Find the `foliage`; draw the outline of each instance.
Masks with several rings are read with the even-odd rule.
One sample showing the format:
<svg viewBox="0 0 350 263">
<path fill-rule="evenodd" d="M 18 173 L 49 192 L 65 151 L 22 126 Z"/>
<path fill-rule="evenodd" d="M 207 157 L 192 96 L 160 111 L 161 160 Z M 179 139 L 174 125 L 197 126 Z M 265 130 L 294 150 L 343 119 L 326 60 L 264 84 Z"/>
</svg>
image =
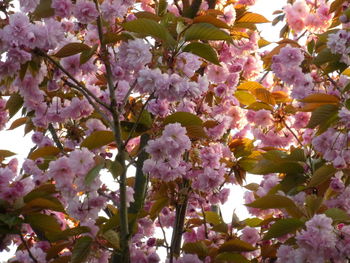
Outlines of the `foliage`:
<svg viewBox="0 0 350 263">
<path fill-rule="evenodd" d="M 11 0 L 1 3 L 0 46 L 2 57 L 0 64 L 0 129 L 23 129 L 34 145 L 21 165 L 10 149 L 0 150 L 0 252 L 14 242 L 17 246 L 16 255 L 8 262 L 171 262 L 297 262 L 340 262 L 346 262 L 350 255 L 350 179 L 350 152 L 349 148 L 350 126 L 350 48 L 350 9 L 348 1 L 289 1 L 283 10 L 275 11 L 275 19 L 271 22 L 261 14 L 250 12 L 255 0 L 212 1 L 194 0 L 171 1 L 67 0 L 20 0 L 21 11 L 13 12 Z M 220 206 L 227 201 L 232 183 L 246 188 L 245 204 L 252 217 L 243 220 L 234 214 L 231 222 L 224 222 Z M 257 27 L 259 23 L 284 23 L 278 42 L 272 47 L 270 42 L 260 37 Z M 261 183 L 245 184 L 247 173 L 262 175 Z M 119 185 L 116 189 L 100 180 L 103 172 Z M 165 235 L 160 239 L 155 234 L 156 229 Z M 166 249 L 166 255 L 159 253 L 161 247 Z"/>
</svg>

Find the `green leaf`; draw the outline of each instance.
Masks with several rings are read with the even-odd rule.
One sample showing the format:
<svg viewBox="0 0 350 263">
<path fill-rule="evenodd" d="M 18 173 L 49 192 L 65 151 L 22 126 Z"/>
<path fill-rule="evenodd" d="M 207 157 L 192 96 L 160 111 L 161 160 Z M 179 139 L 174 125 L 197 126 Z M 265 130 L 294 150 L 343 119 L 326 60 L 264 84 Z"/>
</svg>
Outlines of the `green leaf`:
<svg viewBox="0 0 350 263">
<path fill-rule="evenodd" d="M 61 232 L 61 227 L 59 223 L 57 221 L 55 217 L 43 214 L 37 213 L 28 214 L 25 218 L 26 223 L 30 224 L 30 225 L 35 231 L 39 236 L 44 236 L 50 240 L 49 236 L 57 234 Z"/>
<path fill-rule="evenodd" d="M 99 174 L 101 169 L 105 166 L 103 165 L 105 164 L 102 163 L 98 164 L 91 169 L 88 173 L 85 178 L 85 183 L 86 185 L 90 185 L 95 179 Z"/>
<path fill-rule="evenodd" d="M 235 252 L 233 251 L 242 252 L 247 252 L 256 250 L 257 248 L 254 247 L 250 244 L 246 242 L 239 239 L 233 239 L 228 241 L 227 241 L 220 246 L 218 251 L 221 252 Z"/>
<path fill-rule="evenodd" d="M 62 205 L 58 199 L 53 197 L 48 198 L 44 198 L 40 197 L 39 198 L 33 199 L 26 203 L 26 205 L 21 209 L 23 214 L 24 213 L 36 211 L 40 211 L 46 209 L 52 210 L 55 211 L 64 212 L 64 209 Z"/>
<path fill-rule="evenodd" d="M 112 131 L 95 131 L 86 138 L 85 139 L 81 144 L 82 149 L 84 146 L 90 150 L 98 148 L 100 148 L 113 142 L 114 140 L 114 135 Z"/>
<path fill-rule="evenodd" d="M 185 243 L 182 248 L 182 249 L 185 253 L 194 254 L 198 255 L 199 258 L 203 258 L 207 256 L 208 254 L 208 249 L 206 245 L 201 241 L 197 241 L 199 242 L 187 243 Z"/>
<path fill-rule="evenodd" d="M 329 179 L 335 174 L 336 170 L 333 166 L 334 165 L 324 165 L 320 167 L 320 168 L 316 170 L 311 178 L 310 183 L 309 181 L 308 187 L 315 187 L 321 184 Z"/>
<path fill-rule="evenodd" d="M 342 223 L 349 222 L 350 220 L 350 216 L 344 210 L 337 208 L 330 208 L 324 212 L 326 216 L 332 218 L 333 222 L 338 223 L 344 222 Z"/>
<path fill-rule="evenodd" d="M 155 201 L 152 206 L 149 213 L 151 218 L 152 219 L 158 218 L 157 217 L 162 209 L 166 206 L 167 206 L 169 202 L 169 198 L 167 197 L 163 197 L 156 200 Z"/>
<path fill-rule="evenodd" d="M 15 93 L 11 95 L 6 104 L 6 108 L 9 112 L 9 117 L 10 119 L 22 108 L 23 104 L 23 98 L 17 93 Z"/>
<path fill-rule="evenodd" d="M 232 39 L 230 35 L 214 26 L 208 23 L 196 23 L 198 24 L 194 24 L 186 30 L 184 35 L 185 41 L 198 40 L 223 40 L 232 41 Z"/>
<path fill-rule="evenodd" d="M 263 209 L 280 208 L 295 207 L 295 205 L 293 201 L 289 198 L 284 196 L 271 194 L 273 195 L 267 195 L 255 200 L 251 203 L 245 205 L 247 206 L 255 208 Z"/>
<path fill-rule="evenodd" d="M 50 261 L 50 263 L 71 263 L 71 256 L 61 256 L 55 259 Z"/>
<path fill-rule="evenodd" d="M 78 226 L 76 227 L 67 229 L 58 233 L 56 233 L 49 235 L 51 241 L 56 242 L 56 241 L 68 239 L 69 237 L 81 235 L 81 234 L 90 232 L 91 231 L 89 227 L 85 226 Z"/>
<path fill-rule="evenodd" d="M 144 11 L 139 11 L 141 12 L 137 12 L 133 14 L 138 18 L 144 18 L 153 20 L 157 22 L 158 22 L 162 19 L 161 18 L 160 16 L 150 12 Z"/>
<path fill-rule="evenodd" d="M 86 50 L 82 51 L 81 55 L 80 56 L 80 65 L 82 65 L 89 61 L 90 59 L 95 53 L 98 47 L 97 43 L 96 45 L 95 45 L 91 48 L 88 49 L 90 50 Z"/>
<path fill-rule="evenodd" d="M 130 34 L 123 32 L 119 34 L 117 33 L 112 32 L 108 32 L 103 35 L 103 44 L 114 44 L 120 41 L 127 41 L 133 39 L 134 39 Z"/>
<path fill-rule="evenodd" d="M 238 100 L 241 104 L 246 105 L 250 105 L 256 101 L 255 96 L 250 93 L 246 91 L 242 90 L 237 90 L 234 95 Z"/>
<path fill-rule="evenodd" d="M 82 43 L 74 42 L 75 43 L 71 43 L 67 44 L 58 51 L 54 56 L 60 58 L 62 58 L 74 55 L 80 53 L 84 51 L 89 51 L 92 49 L 87 45 Z"/>
<path fill-rule="evenodd" d="M 263 220 L 259 218 L 248 218 L 244 220 L 244 222 L 247 226 L 254 227 L 260 226 L 260 223 L 264 221 Z"/>
<path fill-rule="evenodd" d="M 201 139 L 208 138 L 208 137 L 205 131 L 202 126 L 194 125 L 189 125 L 184 127 L 186 128 L 188 137 L 192 139 Z"/>
<path fill-rule="evenodd" d="M 196 42 L 193 42 L 184 47 L 183 51 L 192 53 L 208 61 L 214 63 L 212 64 L 220 65 L 220 62 L 218 58 L 217 52 L 208 44 Z"/>
<path fill-rule="evenodd" d="M 277 221 L 270 227 L 268 231 L 263 238 L 263 240 L 267 240 L 285 235 L 289 233 L 291 233 L 304 226 L 304 223 L 298 219 L 294 218 L 288 218 L 286 219 L 282 219 Z"/>
<path fill-rule="evenodd" d="M 79 263 L 86 262 L 87 257 L 89 256 L 90 250 L 93 240 L 91 237 L 87 236 L 82 236 L 84 237 L 80 237 L 76 242 L 73 249 L 72 254 L 71 263 Z"/>
<path fill-rule="evenodd" d="M 164 15 L 167 11 L 167 7 L 168 5 L 167 0 L 159 0 L 158 4 L 157 13 L 160 16 Z"/>
<path fill-rule="evenodd" d="M 53 16 L 55 12 L 53 8 L 51 8 L 52 0 L 40 0 L 40 2 L 38 6 L 37 6 L 35 10 L 32 14 L 33 16 L 36 20 L 40 20 L 40 19 L 49 17 Z"/>
<path fill-rule="evenodd" d="M 16 155 L 16 153 L 14 153 L 8 150 L 0 150 L 0 159 L 4 159 L 8 157 L 10 157 L 14 155 Z"/>
<path fill-rule="evenodd" d="M 211 211 L 205 211 L 204 213 L 206 222 L 214 225 L 218 225 L 222 223 L 223 222 L 221 217 L 220 217 L 218 213 Z"/>
<path fill-rule="evenodd" d="M 110 229 L 103 233 L 103 237 L 116 249 L 119 249 L 120 247 L 120 241 L 118 233 L 111 229 Z"/>
<path fill-rule="evenodd" d="M 247 169 L 248 172 L 255 174 L 259 174 L 278 173 L 287 173 L 294 174 L 303 173 L 304 169 L 303 168 L 299 163 L 291 161 L 282 161 L 276 162 L 272 160 L 263 159 L 257 162 L 255 166 L 252 167 L 252 169 Z"/>
<path fill-rule="evenodd" d="M 337 106 L 333 104 L 326 104 L 319 107 L 315 110 L 313 111 L 309 122 L 306 127 L 308 128 L 312 128 L 312 129 L 326 121 L 332 117 L 332 116 L 337 114 L 338 112 L 338 106 Z"/>
<path fill-rule="evenodd" d="M 175 41 L 166 28 L 166 27 L 160 24 L 153 20 L 145 18 L 139 18 L 134 20 L 133 20 L 122 24 L 122 27 L 126 30 L 132 32 L 139 33 L 145 35 L 151 36 L 155 38 L 160 39 L 171 45 L 175 45 Z"/>
<path fill-rule="evenodd" d="M 58 148 L 53 146 L 48 146 L 40 148 L 39 148 L 31 153 L 29 156 L 29 159 L 36 160 L 34 159 L 40 158 L 44 158 L 52 157 L 57 155 L 62 151 Z"/>
<path fill-rule="evenodd" d="M 58 256 L 58 252 L 59 253 L 64 249 L 68 247 L 71 243 L 71 242 L 67 241 L 69 242 L 62 242 L 55 245 L 53 245 L 47 250 L 46 255 L 46 260 L 49 261 L 49 260 Z M 52 262 L 51 260 L 50 263 Z"/>
<path fill-rule="evenodd" d="M 215 262 L 223 262 L 228 263 L 226 262 L 243 263 L 249 263 L 250 261 L 245 258 L 245 257 L 240 254 L 232 253 L 228 252 L 224 252 L 219 254 L 215 257 Z"/>
<path fill-rule="evenodd" d="M 318 66 L 321 66 L 326 63 L 333 61 L 339 61 L 342 55 L 334 54 L 328 48 L 324 48 L 317 56 L 313 61 L 314 64 Z"/>
<path fill-rule="evenodd" d="M 34 189 L 26 195 L 23 198 L 24 202 L 27 203 L 34 199 L 42 197 L 42 198 L 46 198 L 57 192 L 54 184 L 44 184 Z"/>
<path fill-rule="evenodd" d="M 191 125 L 201 126 L 203 125 L 203 121 L 197 116 L 193 114 L 186 112 L 177 112 L 165 118 L 163 122 L 165 126 L 166 125 L 172 123 L 180 123 L 183 127 Z"/>
</svg>

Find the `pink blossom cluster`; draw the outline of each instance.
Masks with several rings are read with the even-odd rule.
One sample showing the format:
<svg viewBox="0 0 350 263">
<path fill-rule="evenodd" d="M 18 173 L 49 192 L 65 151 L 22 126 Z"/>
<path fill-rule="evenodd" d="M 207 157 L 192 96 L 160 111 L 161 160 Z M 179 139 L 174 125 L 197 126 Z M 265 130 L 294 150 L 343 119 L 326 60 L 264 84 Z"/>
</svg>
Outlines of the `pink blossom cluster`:
<svg viewBox="0 0 350 263">
<path fill-rule="evenodd" d="M 159 68 L 153 69 L 146 68 L 139 71 L 138 78 L 137 80 L 140 93 L 144 93 L 153 94 L 161 100 L 166 100 L 170 102 L 178 101 L 181 98 L 199 98 L 203 93 L 207 91 L 208 87 L 208 83 L 205 77 L 200 78 L 198 82 L 191 81 L 190 82 L 188 78 L 184 78 L 179 75 L 175 73 L 170 75 L 166 73 L 162 73 Z"/>
<path fill-rule="evenodd" d="M 329 128 L 327 131 L 316 137 L 312 138 L 312 144 L 315 150 L 323 154 L 323 158 L 327 161 L 332 162 L 335 168 L 340 169 L 346 168 L 350 163 L 350 151 L 347 146 L 349 138 L 349 134 L 338 131 L 333 128 Z"/>
<path fill-rule="evenodd" d="M 340 30 L 335 33 L 329 34 L 328 37 L 327 46 L 333 54 L 341 54 L 341 61 L 347 64 L 348 65 L 350 65 L 350 56 L 349 58 L 350 48 L 349 46 L 350 42 L 350 32 L 349 32 L 345 30 Z"/>
<path fill-rule="evenodd" d="M 208 193 L 210 190 L 217 189 L 225 182 L 226 165 L 221 162 L 221 159 L 231 157 L 231 153 L 229 149 L 223 145 L 219 143 L 215 143 L 208 146 L 200 150 L 199 156 L 202 162 L 201 165 L 203 168 L 199 170 L 194 170 L 192 175 L 193 179 L 192 187 L 197 190 Z M 207 196 L 209 199 L 211 197 Z"/>
<path fill-rule="evenodd" d="M 284 7 L 284 11 L 286 15 L 287 22 L 291 29 L 298 33 L 306 29 L 311 32 L 318 33 L 322 33 L 330 27 L 333 15 L 330 11 L 330 5 L 324 1 L 320 1 L 317 5 L 316 8 L 314 7 L 315 3 L 314 2 L 310 3 L 304 0 L 297 0 L 293 4 L 289 4 Z"/>
<path fill-rule="evenodd" d="M 296 249 L 290 246 L 286 245 L 282 245 L 278 250 L 277 254 L 278 258 L 278 262 L 285 262 L 289 263 L 296 262 L 324 262 L 329 260 L 333 261 L 338 259 L 337 243 L 343 241 L 337 239 L 336 231 L 332 225 L 332 219 L 323 214 L 318 214 L 313 216 L 310 220 L 306 222 L 306 230 L 303 230 L 296 235 L 297 243 L 299 247 Z"/>
<path fill-rule="evenodd" d="M 8 120 L 8 113 L 6 109 L 6 105 L 7 101 L 3 99 L 0 98 L 0 130 L 3 130 L 5 127 Z"/>
<path fill-rule="evenodd" d="M 101 180 L 97 177 L 89 184 L 87 184 L 85 179 L 87 174 L 95 165 L 94 154 L 84 147 L 80 150 L 75 150 L 69 154 L 69 158 L 65 156 L 61 157 L 55 161 L 51 161 L 49 165 L 49 170 L 47 175 L 49 179 L 53 179 L 55 183 L 55 187 L 61 192 L 63 200 L 67 206 L 67 212 L 76 219 L 84 222 L 90 219 L 96 219 L 98 213 L 106 204 L 106 198 L 98 195 L 97 191 L 101 185 Z M 78 192 L 84 192 L 87 196 L 77 196 Z"/>
<path fill-rule="evenodd" d="M 291 94 L 292 98 L 301 99 L 312 93 L 314 86 L 312 75 L 303 73 L 301 69 L 300 65 L 304 59 L 301 49 L 292 47 L 287 45 L 281 49 L 279 54 L 274 56 L 273 57 L 271 68 L 277 77 L 278 77 L 288 85 L 292 85 L 293 87 Z"/>
<path fill-rule="evenodd" d="M 18 199 L 22 197 L 31 191 L 35 186 L 34 182 L 33 182 L 31 177 L 22 178 L 17 175 L 18 162 L 17 159 L 12 159 L 5 168 L 0 168 L 0 198 L 12 204 Z"/>
<path fill-rule="evenodd" d="M 178 123 L 168 124 L 164 129 L 162 136 L 154 140 L 149 141 L 147 146 L 146 151 L 150 154 L 151 158 L 145 161 L 143 168 L 144 173 L 150 174 L 153 177 L 161 180 L 167 182 L 172 181 L 178 178 L 185 176 L 188 168 L 186 162 L 182 158 L 182 157 L 186 150 L 189 150 L 191 146 L 191 142 L 186 134 L 187 130 Z"/>
<path fill-rule="evenodd" d="M 22 51 L 12 51 L 13 53 L 8 54 L 7 63 L 13 67 L 19 63 L 24 63 L 30 59 L 30 54 L 26 54 L 23 48 L 27 48 L 31 49 L 38 48 L 45 50 L 54 49 L 64 40 L 64 30 L 59 22 L 52 18 L 48 18 L 43 22 L 30 23 L 28 16 L 23 13 L 17 12 L 9 16 L 9 24 L 0 30 L 0 35 L 2 40 L 1 45 L 1 51 L 15 49 L 20 47 Z M 18 69 L 18 68 L 12 72 L 15 73 Z M 3 64 L 0 68 L 4 68 Z"/>
</svg>

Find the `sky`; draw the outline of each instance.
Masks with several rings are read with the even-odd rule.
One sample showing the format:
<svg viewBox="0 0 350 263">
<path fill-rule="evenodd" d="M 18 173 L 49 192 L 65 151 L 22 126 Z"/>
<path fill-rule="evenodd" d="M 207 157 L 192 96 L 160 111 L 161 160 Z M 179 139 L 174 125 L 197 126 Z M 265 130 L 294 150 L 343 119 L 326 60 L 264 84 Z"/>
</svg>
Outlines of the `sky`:
<svg viewBox="0 0 350 263">
<path fill-rule="evenodd" d="M 16 156 L 21 162 L 28 154 L 28 152 L 33 145 L 30 138 L 30 134 L 24 136 L 23 127 L 12 130 L 4 130 L 0 132 L 0 150 L 10 150 L 18 154 Z M 239 219 L 243 220 L 249 216 L 245 207 L 243 198 L 244 190 L 239 186 L 232 186 L 228 202 L 221 207 L 223 218 L 223 220 L 227 223 L 231 222 L 233 211 L 238 215 Z M 272 14 L 275 10 L 279 10 L 286 4 L 286 0 L 257 0 L 256 5 L 249 10 L 263 15 L 272 22 L 274 17 Z M 261 24 L 257 26 L 261 33 L 262 37 L 271 42 L 278 41 L 278 33 L 281 28 L 281 23 L 274 27 L 269 24 L 265 25 Z M 7 259 L 12 256 L 14 252 L 14 248 L 12 248 L 10 252 L 0 252 L 0 262 L 6 262 Z M 248 174 L 246 184 L 254 182 L 259 183 L 261 179 L 261 176 L 249 175 Z M 103 181 L 107 181 L 110 186 L 111 183 L 108 175 L 103 175 Z M 11 120 L 15 120 L 21 116 L 18 114 Z"/>
</svg>

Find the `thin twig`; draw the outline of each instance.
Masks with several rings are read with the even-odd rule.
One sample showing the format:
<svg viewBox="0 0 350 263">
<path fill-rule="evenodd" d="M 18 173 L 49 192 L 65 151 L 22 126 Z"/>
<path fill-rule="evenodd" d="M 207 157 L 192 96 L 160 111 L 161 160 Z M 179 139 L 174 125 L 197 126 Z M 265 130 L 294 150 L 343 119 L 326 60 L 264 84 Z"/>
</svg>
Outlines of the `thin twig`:
<svg viewBox="0 0 350 263">
<path fill-rule="evenodd" d="M 28 245 L 25 240 L 22 234 L 23 233 L 19 233 L 20 238 L 26 249 L 30 258 L 36 263 L 38 263 L 38 261 L 33 255 L 31 252 L 29 247 L 28 246 Z"/>
<path fill-rule="evenodd" d="M 170 247 L 167 241 L 166 234 L 164 230 L 163 226 L 161 222 L 160 216 L 158 214 L 158 219 L 159 225 L 163 234 L 165 245 L 166 243 L 167 253 L 168 255 Z"/>
<path fill-rule="evenodd" d="M 104 107 L 108 110 L 110 110 L 109 106 L 99 99 L 89 90 L 76 79 L 65 69 L 56 61 L 50 56 L 44 52 L 38 49 L 37 48 L 34 52 L 39 55 L 46 58 L 53 64 L 58 68 L 65 74 L 67 75 L 69 79 L 70 79 L 75 83 L 78 90 L 82 92 L 83 91 L 91 97 L 99 104 Z"/>
<path fill-rule="evenodd" d="M 64 83 L 68 86 L 72 88 L 76 89 L 82 93 L 88 101 L 94 108 L 96 112 L 98 112 L 109 125 L 112 125 L 110 120 L 106 114 L 100 109 L 97 106 L 92 100 L 89 96 L 84 90 L 80 90 L 79 87 L 68 81 L 64 79 L 63 78 Z"/>
<path fill-rule="evenodd" d="M 61 151 L 64 151 L 64 148 L 60 141 L 55 129 L 52 124 L 51 122 L 48 126 L 48 130 L 49 130 L 56 145 Z"/>
<path fill-rule="evenodd" d="M 128 142 L 129 142 L 133 135 L 142 116 L 142 114 L 150 100 L 154 98 L 152 93 L 148 98 L 142 107 L 142 108 L 139 114 L 137 119 L 133 125 L 133 126 L 130 132 L 129 133 L 128 137 L 124 144 L 126 146 Z"/>
<path fill-rule="evenodd" d="M 301 146 L 303 146 L 303 143 L 301 141 L 292 129 L 287 125 L 286 121 L 283 121 L 283 123 L 285 126 L 292 134 Z"/>
</svg>

